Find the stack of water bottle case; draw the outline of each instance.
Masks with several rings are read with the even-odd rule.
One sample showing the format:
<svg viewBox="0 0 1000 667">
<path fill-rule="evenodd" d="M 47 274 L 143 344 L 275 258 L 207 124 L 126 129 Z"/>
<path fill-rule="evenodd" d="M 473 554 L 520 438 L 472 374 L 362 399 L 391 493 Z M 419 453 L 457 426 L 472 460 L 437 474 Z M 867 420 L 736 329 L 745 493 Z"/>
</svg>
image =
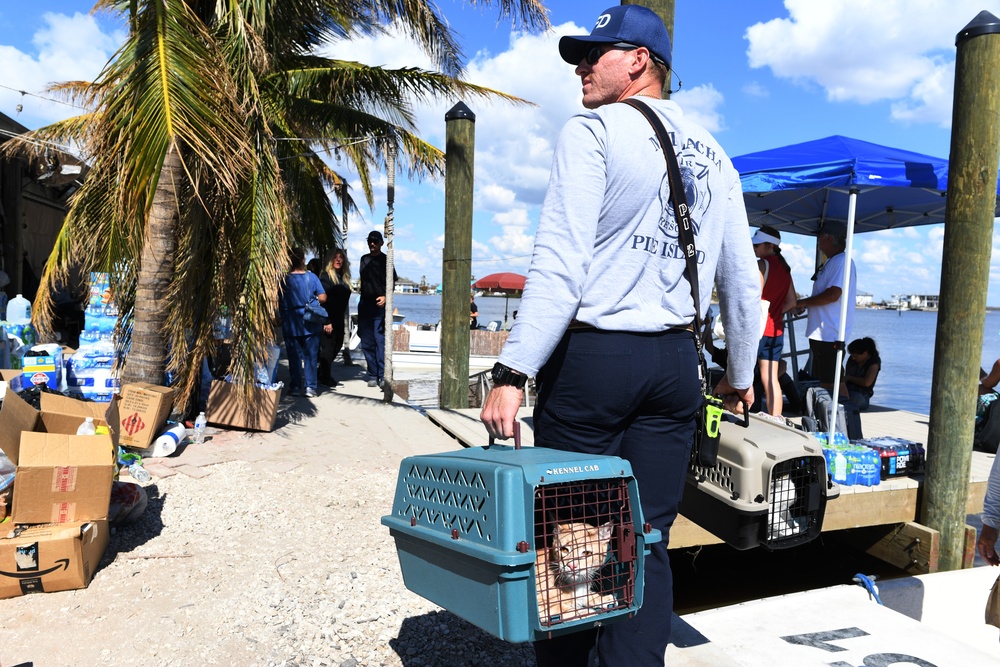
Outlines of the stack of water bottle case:
<svg viewBox="0 0 1000 667">
<path fill-rule="evenodd" d="M 878 486 L 880 482 L 890 478 L 923 472 L 926 455 L 923 444 L 901 438 L 890 436 L 857 439 L 851 442 L 844 433 L 835 433 L 833 444 L 828 444 L 828 434 L 819 432 L 813 434 L 822 444 L 829 474 L 832 480 L 840 485 Z"/>
</svg>

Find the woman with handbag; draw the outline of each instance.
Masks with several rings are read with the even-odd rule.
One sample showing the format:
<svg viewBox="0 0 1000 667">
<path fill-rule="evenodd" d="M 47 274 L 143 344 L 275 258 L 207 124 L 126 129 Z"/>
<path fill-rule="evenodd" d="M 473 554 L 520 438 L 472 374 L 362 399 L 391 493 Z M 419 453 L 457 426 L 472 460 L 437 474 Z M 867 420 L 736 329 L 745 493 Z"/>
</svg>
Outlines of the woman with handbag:
<svg viewBox="0 0 1000 667">
<path fill-rule="evenodd" d="M 308 398 L 317 396 L 317 375 L 319 336 L 327 317 L 325 308 L 321 307 L 327 297 L 319 279 L 306 269 L 305 255 L 303 249 L 295 246 L 289 252 L 291 267 L 283 282 L 279 304 L 279 310 L 289 366 L 289 394 L 295 396 L 301 394 Z"/>
<path fill-rule="evenodd" d="M 752 239 L 753 247 L 763 279 L 762 288 L 762 299 L 768 302 L 766 320 L 758 349 L 758 367 L 765 394 L 767 414 L 777 417 L 782 417 L 783 399 L 779 376 L 779 365 L 783 351 L 784 335 L 783 317 L 785 312 L 795 307 L 796 295 L 789 266 L 780 253 L 780 233 L 771 227 L 764 226 L 757 230 Z"/>
</svg>

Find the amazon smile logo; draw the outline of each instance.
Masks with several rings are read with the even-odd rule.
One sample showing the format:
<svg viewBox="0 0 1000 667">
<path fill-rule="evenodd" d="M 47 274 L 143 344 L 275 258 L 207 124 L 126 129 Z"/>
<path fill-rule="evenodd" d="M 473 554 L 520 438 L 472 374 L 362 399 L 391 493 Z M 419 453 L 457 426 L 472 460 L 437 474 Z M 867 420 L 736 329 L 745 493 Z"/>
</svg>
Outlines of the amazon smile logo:
<svg viewBox="0 0 1000 667">
<path fill-rule="evenodd" d="M 8 572 L 0 571 L 0 576 L 3 576 L 16 579 L 24 579 L 41 577 L 61 569 L 67 570 L 69 565 L 69 559 L 58 559 L 55 566 L 43 571 L 19 572 Z"/>
</svg>

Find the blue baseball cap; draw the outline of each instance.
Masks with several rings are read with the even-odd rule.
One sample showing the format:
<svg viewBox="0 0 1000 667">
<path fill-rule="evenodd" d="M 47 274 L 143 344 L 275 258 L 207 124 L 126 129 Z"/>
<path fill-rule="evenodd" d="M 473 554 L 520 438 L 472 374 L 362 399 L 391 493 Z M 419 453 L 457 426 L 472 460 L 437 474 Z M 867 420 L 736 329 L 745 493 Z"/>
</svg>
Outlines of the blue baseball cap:
<svg viewBox="0 0 1000 667">
<path fill-rule="evenodd" d="M 560 39 L 559 46 L 560 56 L 569 64 L 578 65 L 584 58 L 588 50 L 594 45 L 624 43 L 647 48 L 655 59 L 660 61 L 669 68 L 671 63 L 671 42 L 669 34 L 662 20 L 653 10 L 641 5 L 622 5 L 612 7 L 602 12 L 589 36 L 565 36 Z"/>
</svg>

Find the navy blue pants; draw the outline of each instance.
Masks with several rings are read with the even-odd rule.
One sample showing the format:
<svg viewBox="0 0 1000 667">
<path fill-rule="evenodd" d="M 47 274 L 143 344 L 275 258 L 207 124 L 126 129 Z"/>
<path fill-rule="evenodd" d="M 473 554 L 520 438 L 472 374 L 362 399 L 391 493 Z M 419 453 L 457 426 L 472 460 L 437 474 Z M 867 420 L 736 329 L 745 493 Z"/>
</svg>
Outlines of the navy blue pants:
<svg viewBox="0 0 1000 667">
<path fill-rule="evenodd" d="M 360 343 L 367 367 L 368 379 L 382 381 L 384 372 L 385 324 L 385 308 L 377 306 L 372 302 L 360 301 L 358 307 L 358 331 Z"/>
<path fill-rule="evenodd" d="M 663 541 L 651 545 L 651 554 L 646 558 L 643 603 L 639 612 L 631 618 L 612 622 L 602 628 L 565 635 L 534 643 L 539 667 L 587 667 L 590 651 L 595 648 L 601 667 L 662 667 L 669 637 L 673 606 L 672 579 L 667 549 L 669 530 L 676 517 L 695 431 L 695 422 L 702 399 L 696 350 L 692 332 L 674 330 L 653 334 L 644 334 L 578 329 L 568 331 L 537 377 L 538 399 L 534 412 L 534 445 L 598 455 L 617 455 L 629 461 L 637 481 L 644 520 L 663 532 Z"/>
</svg>

